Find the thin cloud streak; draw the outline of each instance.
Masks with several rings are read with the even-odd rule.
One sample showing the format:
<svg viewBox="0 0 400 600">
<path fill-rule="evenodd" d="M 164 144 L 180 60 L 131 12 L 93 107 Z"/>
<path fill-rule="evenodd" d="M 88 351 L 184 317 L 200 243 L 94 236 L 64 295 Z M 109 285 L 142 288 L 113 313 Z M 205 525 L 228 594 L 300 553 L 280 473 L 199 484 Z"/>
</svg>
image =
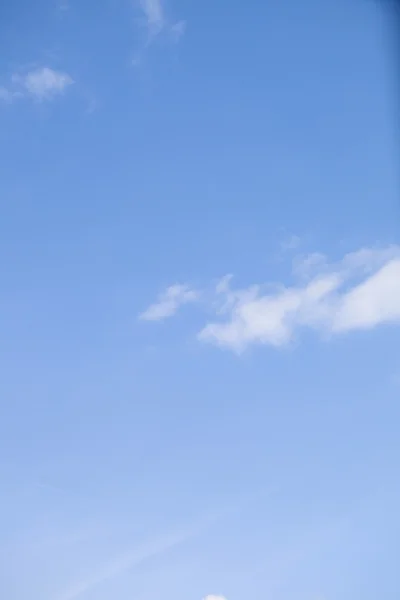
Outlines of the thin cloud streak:
<svg viewBox="0 0 400 600">
<path fill-rule="evenodd" d="M 102 584 L 119 576 L 145 561 L 158 555 L 163 554 L 192 537 L 196 533 L 196 529 L 188 531 L 165 537 L 166 538 L 145 545 L 119 557 L 104 566 L 97 572 L 85 579 L 78 582 L 67 589 L 56 598 L 56 600 L 74 600 L 83 596 L 88 592 Z"/>
<path fill-rule="evenodd" d="M 82 597 L 88 592 L 106 582 L 114 579 L 137 566 L 150 559 L 166 553 L 174 548 L 199 535 L 205 531 L 217 521 L 229 515 L 234 510 L 238 508 L 237 506 L 230 506 L 200 518 L 193 526 L 189 526 L 180 530 L 173 534 L 167 535 L 156 540 L 144 544 L 127 553 L 120 556 L 104 565 L 100 570 L 70 586 L 53 600 L 75 600 Z"/>
<path fill-rule="evenodd" d="M 139 317 L 141 320 L 150 321 L 160 321 L 175 315 L 181 306 L 188 303 L 195 302 L 198 298 L 198 293 L 187 285 L 176 284 L 167 288 L 167 290 L 161 294 L 156 302 L 148 307 Z"/>
</svg>

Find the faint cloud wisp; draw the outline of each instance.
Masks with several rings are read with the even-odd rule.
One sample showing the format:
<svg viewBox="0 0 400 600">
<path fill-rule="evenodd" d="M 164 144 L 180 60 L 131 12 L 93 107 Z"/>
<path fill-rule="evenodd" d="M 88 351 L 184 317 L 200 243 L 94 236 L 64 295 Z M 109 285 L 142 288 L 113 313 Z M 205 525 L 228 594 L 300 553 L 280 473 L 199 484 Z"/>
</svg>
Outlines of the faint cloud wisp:
<svg viewBox="0 0 400 600">
<path fill-rule="evenodd" d="M 147 48 L 158 38 L 162 36 L 168 39 L 172 42 L 177 43 L 182 37 L 186 30 L 186 22 L 183 20 L 172 20 L 167 14 L 164 0 L 137 0 L 136 4 L 141 14 L 141 21 L 146 33 L 146 40 L 144 44 L 144 48 L 138 52 L 133 60 L 134 65 L 140 65 L 143 51 Z"/>
<path fill-rule="evenodd" d="M 198 298 L 198 293 L 187 285 L 181 285 L 177 284 L 168 288 L 165 292 L 161 294 L 156 302 L 148 307 L 139 317 L 141 320 L 152 321 L 160 321 L 173 316 L 179 309 L 183 305 L 188 303 L 195 302 Z"/>
<path fill-rule="evenodd" d="M 125 572 L 131 569 L 149 559 L 164 553 L 189 539 L 195 533 L 192 530 L 172 535 L 151 543 L 147 544 L 119 557 L 105 565 L 97 572 L 86 578 L 79 581 L 68 588 L 58 596 L 56 600 L 74 600 L 83 596 L 98 586 L 121 575 Z"/>
<path fill-rule="evenodd" d="M 64 72 L 54 70 L 48 67 L 42 67 L 28 71 L 24 74 L 14 73 L 8 86 L 0 88 L 0 99 L 7 102 L 11 102 L 17 99 L 28 98 L 41 102 L 51 100 L 55 97 L 63 94 L 68 87 L 72 85 L 74 81 L 70 75 Z"/>
<path fill-rule="evenodd" d="M 165 17 L 162 2 L 161 0 L 140 0 L 140 6 L 145 18 L 148 31 L 150 36 L 154 36 L 159 34 L 163 29 L 166 25 Z"/>
<path fill-rule="evenodd" d="M 70 85 L 74 83 L 73 79 L 66 73 L 54 70 L 47 67 L 43 67 L 29 72 L 25 76 L 15 75 L 12 78 L 13 83 L 20 85 L 26 92 L 30 96 L 40 101 L 50 99 L 57 95 L 62 94 Z"/>
</svg>

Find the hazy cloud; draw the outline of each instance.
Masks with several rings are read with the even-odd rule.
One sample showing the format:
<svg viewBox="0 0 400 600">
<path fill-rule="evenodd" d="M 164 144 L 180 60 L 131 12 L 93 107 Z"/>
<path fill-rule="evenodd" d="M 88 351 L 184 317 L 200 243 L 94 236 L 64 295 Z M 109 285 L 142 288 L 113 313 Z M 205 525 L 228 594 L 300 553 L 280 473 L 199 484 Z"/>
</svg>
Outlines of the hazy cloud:
<svg viewBox="0 0 400 600">
<path fill-rule="evenodd" d="M 68 11 L 70 8 L 69 0 L 59 0 L 58 3 L 58 9 L 61 11 Z"/>
<path fill-rule="evenodd" d="M 7 103 L 10 103 L 17 99 L 22 97 L 23 95 L 22 93 L 14 90 L 11 90 L 5 87 L 0 87 L 0 100 Z"/>
<path fill-rule="evenodd" d="M 182 305 L 196 301 L 198 297 L 197 292 L 191 289 L 189 286 L 176 284 L 168 288 L 165 292 L 161 294 L 156 302 L 148 307 L 140 316 L 140 319 L 151 321 L 159 321 L 174 315 Z"/>
<path fill-rule="evenodd" d="M 43 67 L 28 71 L 24 74 L 18 73 L 14 73 L 11 78 L 9 85 L 0 88 L 0 100 L 11 102 L 17 99 L 24 98 L 31 98 L 39 101 L 50 100 L 56 96 L 63 94 L 66 89 L 74 82 L 70 75 L 64 72 L 54 70 L 48 67 Z"/>
<path fill-rule="evenodd" d="M 22 76 L 18 74 L 13 75 L 12 81 L 23 89 L 29 95 L 39 100 L 47 100 L 52 98 L 55 96 L 63 93 L 67 87 L 74 83 L 73 79 L 66 73 L 54 70 L 47 67 L 43 67 L 31 71 Z"/>
<path fill-rule="evenodd" d="M 185 32 L 186 24 L 184 20 L 175 21 L 171 21 L 167 15 L 164 0 L 139 0 L 139 6 L 145 21 L 147 31 L 149 40 L 150 41 L 162 33 L 167 33 L 177 42 Z"/>
<path fill-rule="evenodd" d="M 125 572 L 134 567 L 151 558 L 164 553 L 185 541 L 194 534 L 192 530 L 187 532 L 179 533 L 150 543 L 125 554 L 115 559 L 104 565 L 96 572 L 70 586 L 57 597 L 57 600 L 74 600 L 83 596 L 98 586 L 121 575 Z"/>
<path fill-rule="evenodd" d="M 149 31 L 152 35 L 156 35 L 164 28 L 166 24 L 163 5 L 161 0 L 140 0 L 140 5 L 146 20 Z"/>
</svg>

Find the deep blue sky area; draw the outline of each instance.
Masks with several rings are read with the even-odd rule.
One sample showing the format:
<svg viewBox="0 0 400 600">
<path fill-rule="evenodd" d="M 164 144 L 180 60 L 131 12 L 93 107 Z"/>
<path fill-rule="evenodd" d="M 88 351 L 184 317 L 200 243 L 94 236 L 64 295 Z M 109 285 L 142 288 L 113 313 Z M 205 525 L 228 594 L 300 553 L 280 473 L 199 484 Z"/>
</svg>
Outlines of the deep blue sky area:
<svg viewBox="0 0 400 600">
<path fill-rule="evenodd" d="M 198 1 L 190 0 L 37 0 L 17 0 L 0 7 L 0 596 L 12 600 L 368 600 L 398 600 L 399 515 L 400 277 L 399 147 L 393 15 L 378 2 L 363 0 Z"/>
</svg>

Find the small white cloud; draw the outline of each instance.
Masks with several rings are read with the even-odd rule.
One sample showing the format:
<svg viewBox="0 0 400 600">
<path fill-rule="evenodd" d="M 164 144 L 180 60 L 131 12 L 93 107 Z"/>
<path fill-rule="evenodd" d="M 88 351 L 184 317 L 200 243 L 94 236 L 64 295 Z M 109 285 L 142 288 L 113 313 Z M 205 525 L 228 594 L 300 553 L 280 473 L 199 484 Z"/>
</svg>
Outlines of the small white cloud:
<svg viewBox="0 0 400 600">
<path fill-rule="evenodd" d="M 213 342 L 223 347 L 227 347 L 239 352 L 252 342 L 268 343 L 275 346 L 282 346 L 291 339 L 291 319 L 300 306 L 300 299 L 298 294 L 291 290 L 286 290 L 276 296 L 260 296 L 256 287 L 247 290 L 241 290 L 231 293 L 225 306 L 225 312 L 229 312 L 229 320 L 222 322 L 216 322 L 206 325 L 198 336 L 201 341 Z"/>
<path fill-rule="evenodd" d="M 219 595 L 208 595 L 202 600 L 225 600 L 227 599 L 223 596 Z"/>
<path fill-rule="evenodd" d="M 182 305 L 198 300 L 198 293 L 190 288 L 189 286 L 176 284 L 170 287 L 163 293 L 159 297 L 156 303 L 149 306 L 140 316 L 140 320 L 155 321 L 160 321 L 174 315 Z"/>
<path fill-rule="evenodd" d="M 39 101 L 50 100 L 56 96 L 61 94 L 74 82 L 70 75 L 64 72 L 54 70 L 48 67 L 43 67 L 29 71 L 24 74 L 14 73 L 11 78 L 9 85 L 0 87 L 0 100 L 10 103 L 17 99 L 26 98 L 31 98 Z"/>
<path fill-rule="evenodd" d="M 20 86 L 28 95 L 38 100 L 48 100 L 63 93 L 67 87 L 74 83 L 73 79 L 66 73 L 54 70 L 47 67 L 44 67 L 30 71 L 24 75 L 15 74 L 12 78 L 13 83 Z"/>
</svg>

